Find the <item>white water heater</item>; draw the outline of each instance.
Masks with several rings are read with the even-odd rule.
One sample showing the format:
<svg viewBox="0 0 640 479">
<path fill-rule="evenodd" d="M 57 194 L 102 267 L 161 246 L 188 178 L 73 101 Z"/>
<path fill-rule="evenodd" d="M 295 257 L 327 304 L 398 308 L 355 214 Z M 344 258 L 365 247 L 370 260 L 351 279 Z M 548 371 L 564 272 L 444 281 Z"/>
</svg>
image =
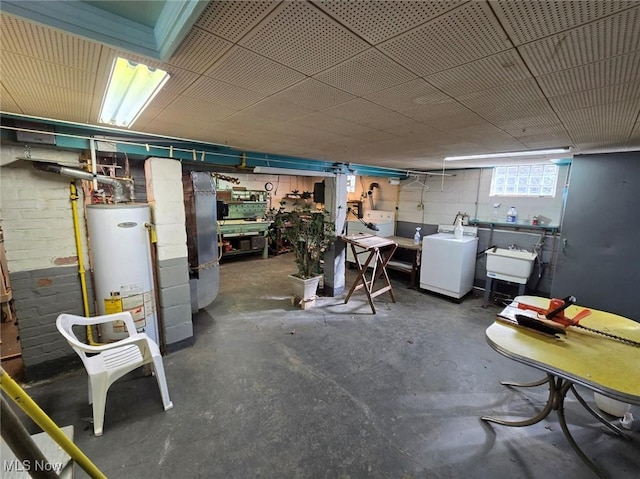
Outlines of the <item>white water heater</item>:
<svg viewBox="0 0 640 479">
<path fill-rule="evenodd" d="M 131 312 L 138 332 L 144 332 L 159 344 L 159 340 L 152 265 L 149 226 L 151 222 L 149 205 L 143 204 L 119 204 L 107 205 L 87 205 L 87 220 L 94 267 L 94 286 L 100 315 L 126 311 Z M 128 336 L 123 322 L 103 324 L 101 331 L 102 341 L 117 340 Z"/>
</svg>

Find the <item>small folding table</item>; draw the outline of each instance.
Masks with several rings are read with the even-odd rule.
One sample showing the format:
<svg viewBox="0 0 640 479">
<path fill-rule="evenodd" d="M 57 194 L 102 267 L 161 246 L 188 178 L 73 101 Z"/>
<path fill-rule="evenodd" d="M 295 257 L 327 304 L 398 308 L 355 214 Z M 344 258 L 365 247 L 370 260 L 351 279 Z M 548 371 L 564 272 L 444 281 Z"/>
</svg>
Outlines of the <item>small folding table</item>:
<svg viewBox="0 0 640 479">
<path fill-rule="evenodd" d="M 358 269 L 358 276 L 351 287 L 345 299 L 345 304 L 348 302 L 354 292 L 360 289 L 364 289 L 373 314 L 377 314 L 373 301 L 374 298 L 386 292 L 390 294 L 392 301 L 395 302 L 395 299 L 392 288 L 386 269 L 388 263 L 397 248 L 397 243 L 389 238 L 371 235 L 354 235 L 352 236 L 340 236 L 342 240 L 349 244 L 352 250 L 356 265 Z M 374 283 L 383 276 L 386 285 L 374 292 Z M 369 254 L 363 264 L 360 260 L 360 255 Z M 371 265 L 371 276 L 367 279 L 367 273 Z"/>
</svg>

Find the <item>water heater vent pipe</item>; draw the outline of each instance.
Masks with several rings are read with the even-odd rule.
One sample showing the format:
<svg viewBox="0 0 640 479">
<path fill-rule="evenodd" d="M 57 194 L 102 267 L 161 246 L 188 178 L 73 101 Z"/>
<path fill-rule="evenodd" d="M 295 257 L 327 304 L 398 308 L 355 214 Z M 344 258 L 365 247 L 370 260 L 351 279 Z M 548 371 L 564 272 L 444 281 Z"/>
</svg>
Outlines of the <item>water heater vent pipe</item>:
<svg viewBox="0 0 640 479">
<path fill-rule="evenodd" d="M 98 175 L 87 171 L 66 167 L 58 164 L 46 162 L 33 161 L 33 167 L 39 170 L 80 179 L 91 181 L 95 180 L 99 183 L 111 185 L 113 188 L 113 194 L 112 198 L 114 203 L 122 203 L 128 201 L 124 193 L 123 183 L 127 180 L 123 180 L 103 175 Z"/>
</svg>

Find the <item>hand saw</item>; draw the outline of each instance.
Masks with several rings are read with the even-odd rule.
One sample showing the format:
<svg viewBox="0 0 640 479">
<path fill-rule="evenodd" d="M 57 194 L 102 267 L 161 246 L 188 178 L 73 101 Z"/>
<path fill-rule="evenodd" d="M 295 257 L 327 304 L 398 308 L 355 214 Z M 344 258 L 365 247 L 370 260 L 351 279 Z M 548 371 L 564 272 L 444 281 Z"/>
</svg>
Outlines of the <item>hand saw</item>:
<svg viewBox="0 0 640 479">
<path fill-rule="evenodd" d="M 565 328 L 572 326 L 578 328 L 616 340 L 636 347 L 640 347 L 640 342 L 636 341 L 592 328 L 579 324 L 580 320 L 590 315 L 591 311 L 588 309 L 584 309 L 576 314 L 573 318 L 566 317 L 564 313 L 565 309 L 576 302 L 575 296 L 568 296 L 563 299 L 555 298 L 551 299 L 549 308 L 546 309 L 523 303 L 517 303 L 518 309 L 531 310 L 537 312 L 541 319 L 550 320 L 561 325 Z"/>
</svg>

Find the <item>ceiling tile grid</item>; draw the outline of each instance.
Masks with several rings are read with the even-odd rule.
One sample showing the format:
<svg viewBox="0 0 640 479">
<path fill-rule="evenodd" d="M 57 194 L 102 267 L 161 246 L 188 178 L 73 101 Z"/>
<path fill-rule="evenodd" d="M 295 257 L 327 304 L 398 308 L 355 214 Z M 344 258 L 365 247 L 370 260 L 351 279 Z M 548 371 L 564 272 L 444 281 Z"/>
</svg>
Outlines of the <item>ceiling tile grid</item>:
<svg viewBox="0 0 640 479">
<path fill-rule="evenodd" d="M 548 97 L 552 97 L 570 93 L 593 90 L 607 86 L 630 82 L 640 78 L 640 51 L 619 56 L 561 71 L 543 75 L 537 78 L 542 89 Z"/>
<path fill-rule="evenodd" d="M 225 52 L 231 48 L 233 44 L 199 28 L 193 28 L 188 34 L 177 50 L 167 61 L 168 64 L 176 66 L 186 70 L 202 74 L 216 62 Z"/>
<path fill-rule="evenodd" d="M 393 61 L 375 49 L 372 48 L 313 77 L 318 80 L 355 95 L 362 96 L 382 90 L 417 78 L 416 76 Z"/>
<path fill-rule="evenodd" d="M 390 0 L 386 1 L 372 0 L 343 0 L 339 1 L 331 0 L 321 0 L 314 3 L 369 42 L 374 45 L 400 34 L 432 19 L 448 11 L 467 0 L 439 1 L 422 1 Z"/>
<path fill-rule="evenodd" d="M 485 2 L 469 2 L 425 24 L 379 45 L 379 49 L 393 59 L 418 75 L 425 76 L 454 67 L 509 49 L 513 46 L 488 6 Z"/>
<path fill-rule="evenodd" d="M 0 111 L 7 111 L 20 113 L 24 113 L 19 106 L 14 100 L 12 94 L 5 88 L 3 80 L 3 76 L 0 71 Z"/>
<path fill-rule="evenodd" d="M 291 121 L 309 114 L 313 112 L 312 109 L 289 102 L 277 99 L 274 95 L 251 105 L 247 110 L 249 113 L 273 119 L 279 121 Z"/>
<path fill-rule="evenodd" d="M 366 133 L 372 131 L 372 129 L 362 125 L 333 116 L 327 114 L 323 112 L 314 112 L 299 119 L 296 123 L 301 126 L 327 131 L 338 134 L 349 136 Z"/>
<path fill-rule="evenodd" d="M 449 96 L 443 93 L 423 79 L 416 79 L 375 93 L 364 96 L 364 98 L 394 111 L 401 111 L 413 108 L 418 105 L 450 100 Z"/>
<path fill-rule="evenodd" d="M 87 93 L 93 93 L 95 77 L 91 72 L 68 67 L 60 64 L 51 63 L 38 59 L 6 52 L 2 56 L 2 70 L 8 72 L 7 76 L 15 77 L 18 80 L 23 79 L 27 79 L 33 82 L 41 83 L 45 87 L 57 87 Z M 20 95 L 19 89 L 15 94 Z"/>
<path fill-rule="evenodd" d="M 559 1 L 525 1 L 499 0 L 491 4 L 514 44 L 519 45 L 543 38 L 587 23 L 637 5 L 636 1 L 571 0 Z"/>
<path fill-rule="evenodd" d="M 183 92 L 184 96 L 200 99 L 217 104 L 229 109 L 238 110 L 245 108 L 265 97 L 262 94 L 208 77 L 202 76 Z"/>
<path fill-rule="evenodd" d="M 572 137 L 577 141 L 589 141 L 607 137 L 613 134 L 625 138 L 629 135 L 640 112 L 640 97 L 630 101 L 626 101 L 604 105 L 557 113 L 568 129 Z M 598 117 L 605 120 L 602 122 L 598 121 Z"/>
<path fill-rule="evenodd" d="M 305 75 L 250 51 L 244 48 L 236 46 L 226 53 L 222 59 L 205 72 L 205 75 L 231 84 L 267 95 L 277 92 L 305 79 Z"/>
<path fill-rule="evenodd" d="M 201 28 L 232 42 L 236 42 L 264 18 L 281 1 L 264 1 L 253 0 L 249 1 L 211 1 L 195 23 L 196 26 Z"/>
<path fill-rule="evenodd" d="M 514 47 L 511 49 L 456 67 L 424 77 L 428 82 L 448 94 L 455 97 L 523 80 L 532 76 Z"/>
<path fill-rule="evenodd" d="M 298 105 L 316 110 L 320 110 L 334 106 L 356 98 L 356 96 L 348 93 L 316 80 L 309 78 L 273 96 L 275 98 L 285 100 Z"/>
<path fill-rule="evenodd" d="M 0 49 L 33 58 L 40 59 L 53 64 L 59 64 L 80 70 L 95 71 L 100 50 L 102 48 L 99 44 L 52 29 L 15 18 L 3 13 L 0 17 L 0 30 L 1 34 Z"/>
<path fill-rule="evenodd" d="M 368 44 L 311 5 L 305 2 L 287 2 L 283 3 L 238 42 L 239 44 L 253 51 L 310 76 L 333 66 L 368 48 Z"/>
<path fill-rule="evenodd" d="M 387 114 L 390 110 L 361 98 L 356 98 L 356 99 L 348 101 L 332 107 L 324 109 L 323 112 L 350 121 L 358 122 L 365 121 L 369 118 Z"/>
<path fill-rule="evenodd" d="M 626 101 L 630 101 L 640 97 L 640 80 L 638 81 L 613 85 L 588 91 L 582 91 L 548 98 L 555 111 L 568 111 Z"/>
<path fill-rule="evenodd" d="M 518 139 L 522 144 L 531 149 L 541 149 L 557 147 L 565 147 L 572 144 L 573 142 L 566 132 L 546 132 L 544 133 L 538 133 L 530 135 L 519 136 Z"/>
<path fill-rule="evenodd" d="M 285 152 L 310 157 L 378 164 L 421 161 L 423 165 L 438 168 L 444 155 L 571 145 L 576 153 L 640 145 L 639 111 L 640 79 L 640 1 L 511 1 L 298 0 L 292 1 L 211 1 L 171 58 L 165 63 L 85 39 L 0 12 L 1 108 L 12 113 L 95 124 L 113 59 L 118 55 L 169 71 L 171 78 L 138 120 L 132 130 L 242 146 L 271 153 Z"/>
<path fill-rule="evenodd" d="M 88 118 L 87 113 L 90 109 L 92 98 L 90 94 L 58 87 L 51 86 L 45 89 L 42 84 L 23 78 L 14 78 L 3 76 L 2 82 L 9 92 L 19 92 L 19 99 L 21 107 L 31 115 L 46 118 L 57 118 L 61 116 L 69 121 L 84 123 L 90 122 L 94 119 Z"/>
<path fill-rule="evenodd" d="M 536 76 L 562 70 L 632 52 L 640 49 L 640 7 L 636 7 L 541 40 L 518 47 L 526 63 Z"/>
<path fill-rule="evenodd" d="M 416 120 L 413 119 L 399 113 L 393 112 L 391 111 L 379 116 L 372 116 L 362 120 L 359 120 L 358 123 L 375 129 L 387 131 L 391 129 L 404 126 L 408 128 L 409 127 L 416 124 Z"/>
</svg>

